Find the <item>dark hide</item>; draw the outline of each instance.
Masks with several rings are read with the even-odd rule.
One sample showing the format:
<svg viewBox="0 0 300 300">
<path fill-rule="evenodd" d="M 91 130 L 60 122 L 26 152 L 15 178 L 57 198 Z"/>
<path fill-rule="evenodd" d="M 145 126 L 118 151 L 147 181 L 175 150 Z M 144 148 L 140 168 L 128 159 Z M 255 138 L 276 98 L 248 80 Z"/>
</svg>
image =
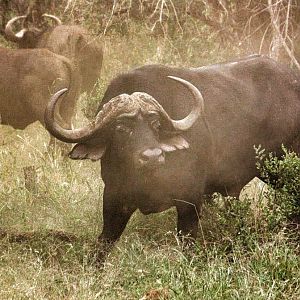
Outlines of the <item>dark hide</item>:
<svg viewBox="0 0 300 300">
<path fill-rule="evenodd" d="M 158 65 L 147 65 L 117 77 L 110 83 L 99 109 L 112 98 L 123 93 L 145 92 L 155 98 L 173 119 L 183 119 L 191 110 L 192 97 L 188 89 L 168 78 L 169 75 L 182 78 L 190 82 L 200 90 L 204 99 L 204 113 L 188 131 L 176 133 L 175 138 L 166 137 L 160 132 L 156 133 L 144 115 L 140 114 L 128 127 L 133 128 L 132 135 L 120 137 L 115 125 L 86 142 L 77 145 L 70 157 L 77 158 L 101 157 L 101 171 L 105 186 L 103 201 L 103 209 L 104 227 L 99 239 L 100 244 L 104 241 L 111 245 L 119 238 L 133 212 L 137 209 L 146 214 L 162 211 L 172 206 L 177 207 L 178 217 L 177 228 L 179 232 L 196 237 L 197 233 L 202 194 L 220 192 L 226 195 L 237 196 L 243 186 L 257 174 L 253 145 L 261 145 L 268 151 L 281 152 L 281 145 L 292 146 L 299 137 L 300 125 L 300 74 L 266 57 L 253 56 L 233 62 L 196 68 L 175 68 Z M 136 154 L 142 155 L 148 149 L 149 159 L 156 155 L 156 163 L 160 154 L 157 149 L 163 150 L 164 164 L 158 164 L 151 168 L 136 168 L 134 163 Z M 98 156 L 94 154 L 99 147 Z M 104 253 L 100 250 L 99 257 Z"/>
<path fill-rule="evenodd" d="M 205 115 L 211 130 L 214 144 L 216 150 L 211 159 L 202 156 L 198 151 L 202 151 L 209 139 L 202 139 L 201 135 L 207 136 L 207 130 L 200 120 L 193 128 L 186 133 L 191 145 L 190 153 L 196 153 L 200 160 L 199 164 L 209 164 L 210 174 L 205 183 L 205 192 L 209 194 L 215 192 L 237 195 L 242 187 L 257 173 L 255 166 L 253 145 L 261 145 L 269 151 L 280 153 L 282 143 L 288 146 L 292 145 L 299 135 L 300 125 L 299 117 L 300 105 L 300 73 L 291 70 L 267 57 L 253 56 L 234 62 L 207 66 L 193 69 L 175 68 L 159 65 L 148 65 L 119 76 L 111 82 L 104 96 L 101 106 L 115 96 L 124 93 L 130 94 L 136 91 L 145 92 L 154 97 L 165 109 L 174 120 L 184 117 L 191 109 L 191 96 L 187 90 L 180 85 L 166 78 L 170 75 L 179 77 L 187 80 L 194 84 L 202 93 L 205 103 Z M 109 177 L 106 173 L 104 166 L 103 173 L 104 178 Z M 104 159 L 101 164 L 105 165 Z"/>
</svg>

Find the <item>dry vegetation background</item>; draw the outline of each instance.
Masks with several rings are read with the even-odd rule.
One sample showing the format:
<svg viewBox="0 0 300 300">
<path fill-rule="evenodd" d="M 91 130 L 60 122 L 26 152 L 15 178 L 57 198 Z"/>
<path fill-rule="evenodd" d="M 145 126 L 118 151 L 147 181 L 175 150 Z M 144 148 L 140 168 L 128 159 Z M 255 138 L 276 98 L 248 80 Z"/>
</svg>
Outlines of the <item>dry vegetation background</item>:
<svg viewBox="0 0 300 300">
<path fill-rule="evenodd" d="M 201 233 L 194 253 L 185 254 L 175 236 L 175 210 L 170 210 L 164 213 L 144 217 L 139 212 L 134 215 L 116 248 L 109 257 L 103 271 L 96 269 L 93 265 L 94 242 L 102 224 L 102 184 L 99 163 L 71 161 L 61 156 L 61 150 L 58 146 L 50 153 L 47 147 L 50 136 L 40 124 L 33 124 L 23 131 L 18 131 L 6 126 L 0 126 L 0 299 L 296 299 L 300 299 L 300 279 L 299 236 L 287 234 L 287 228 L 283 226 L 274 229 L 271 225 L 274 221 L 270 216 L 275 213 L 266 203 L 262 182 L 254 181 L 243 194 L 244 201 L 227 200 L 216 197 L 205 205 L 201 222 Z M 59 16 L 65 24 L 80 24 L 102 39 L 105 54 L 103 70 L 97 86 L 98 95 L 92 98 L 82 94 L 73 124 L 78 125 L 92 117 L 109 81 L 118 74 L 136 66 L 152 63 L 194 67 L 226 60 L 233 60 L 245 55 L 256 53 L 266 54 L 295 68 L 299 68 L 300 49 L 300 0 L 243 0 L 239 1 L 221 0 L 109 0 L 103 1 L 74 0 L 42 1 L 0 0 L 0 31 L 11 17 L 25 13 L 32 7 Z M 0 45 L 7 47 L 13 46 L 0 37 Z"/>
</svg>

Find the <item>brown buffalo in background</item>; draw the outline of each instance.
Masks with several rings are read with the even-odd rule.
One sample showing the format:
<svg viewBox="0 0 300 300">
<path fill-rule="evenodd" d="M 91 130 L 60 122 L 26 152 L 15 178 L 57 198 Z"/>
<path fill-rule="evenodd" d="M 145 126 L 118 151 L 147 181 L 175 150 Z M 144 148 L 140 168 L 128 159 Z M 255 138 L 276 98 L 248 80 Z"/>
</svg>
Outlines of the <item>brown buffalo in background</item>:
<svg viewBox="0 0 300 300">
<path fill-rule="evenodd" d="M 31 13 L 13 18 L 7 22 L 5 29 L 5 35 L 6 39 L 17 44 L 19 48 L 45 48 L 57 54 L 67 57 L 74 65 L 78 67 L 81 80 L 81 92 L 91 92 L 98 78 L 99 78 L 102 65 L 103 55 L 102 46 L 97 37 L 92 36 L 87 30 L 80 26 L 74 25 L 63 25 L 60 19 L 54 15 L 46 14 L 33 10 Z M 22 24 L 22 29 L 17 32 L 13 31 L 18 22 Z M 52 21 L 50 25 L 47 21 Z"/>
<path fill-rule="evenodd" d="M 80 76 L 69 59 L 63 56 L 58 55 L 46 49 L 12 49 L 0 48 L 0 63 L 2 71 L 0 73 L 0 107 L 1 123 L 5 125 L 10 125 L 17 129 L 23 129 L 33 122 L 39 121 L 44 125 L 44 120 L 43 115 L 51 94 L 60 87 L 60 88 L 68 86 L 72 95 L 66 95 L 65 102 L 60 105 L 56 111 L 56 116 L 63 127 L 71 128 L 71 119 L 73 115 L 77 98 L 80 92 Z"/>
</svg>

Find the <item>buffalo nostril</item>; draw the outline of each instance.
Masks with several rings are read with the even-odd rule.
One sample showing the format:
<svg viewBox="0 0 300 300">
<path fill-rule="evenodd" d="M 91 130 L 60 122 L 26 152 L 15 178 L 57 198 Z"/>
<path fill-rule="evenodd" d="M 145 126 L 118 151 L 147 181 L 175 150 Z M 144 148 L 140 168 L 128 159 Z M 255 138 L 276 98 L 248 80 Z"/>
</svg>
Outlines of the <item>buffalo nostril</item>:
<svg viewBox="0 0 300 300">
<path fill-rule="evenodd" d="M 156 165 L 163 164 L 165 161 L 164 154 L 162 150 L 158 148 L 153 148 L 155 149 L 148 149 L 141 153 L 139 161 L 141 165 Z"/>
<path fill-rule="evenodd" d="M 147 160 L 152 158 L 159 157 L 163 153 L 161 149 L 157 148 L 153 149 L 149 149 L 145 150 L 141 155 L 143 159 L 144 158 Z"/>
</svg>

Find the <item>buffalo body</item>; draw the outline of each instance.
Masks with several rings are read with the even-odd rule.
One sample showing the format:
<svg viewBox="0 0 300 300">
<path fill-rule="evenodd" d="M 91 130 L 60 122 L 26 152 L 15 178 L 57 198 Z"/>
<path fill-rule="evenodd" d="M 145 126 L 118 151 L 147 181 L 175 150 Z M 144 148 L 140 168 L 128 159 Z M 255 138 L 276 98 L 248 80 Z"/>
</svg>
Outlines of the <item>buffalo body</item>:
<svg viewBox="0 0 300 300">
<path fill-rule="evenodd" d="M 178 217 L 177 228 L 179 232 L 196 237 L 198 228 L 199 214 L 203 195 L 218 192 L 228 195 L 237 196 L 244 185 L 257 174 L 253 145 L 261 145 L 268 151 L 274 151 L 280 155 L 282 143 L 289 147 L 297 144 L 300 130 L 300 74 L 266 57 L 252 56 L 237 61 L 196 68 L 178 68 L 159 65 L 147 65 L 116 77 L 110 84 L 100 105 L 96 121 L 104 120 L 101 125 L 82 130 L 80 138 L 69 130 L 59 135 L 47 121 L 46 126 L 57 137 L 67 142 L 78 142 L 69 156 L 75 159 L 89 158 L 95 160 L 101 158 L 101 172 L 105 184 L 103 209 L 104 227 L 99 241 L 108 241 L 110 245 L 119 238 L 133 212 L 138 209 L 145 214 L 159 212 L 173 206 L 177 207 Z M 179 127 L 175 130 L 164 121 L 165 110 L 172 120 L 183 119 L 193 108 L 193 97 L 191 90 L 169 79 L 169 75 L 186 80 L 202 93 L 204 105 L 200 114 L 189 128 Z M 112 114 L 114 103 L 126 99 L 131 93 L 132 100 L 150 95 L 163 107 L 156 110 L 160 112 L 155 118 L 155 105 L 147 110 L 143 106 L 133 111 L 128 104 L 126 112 Z"/>
</svg>

